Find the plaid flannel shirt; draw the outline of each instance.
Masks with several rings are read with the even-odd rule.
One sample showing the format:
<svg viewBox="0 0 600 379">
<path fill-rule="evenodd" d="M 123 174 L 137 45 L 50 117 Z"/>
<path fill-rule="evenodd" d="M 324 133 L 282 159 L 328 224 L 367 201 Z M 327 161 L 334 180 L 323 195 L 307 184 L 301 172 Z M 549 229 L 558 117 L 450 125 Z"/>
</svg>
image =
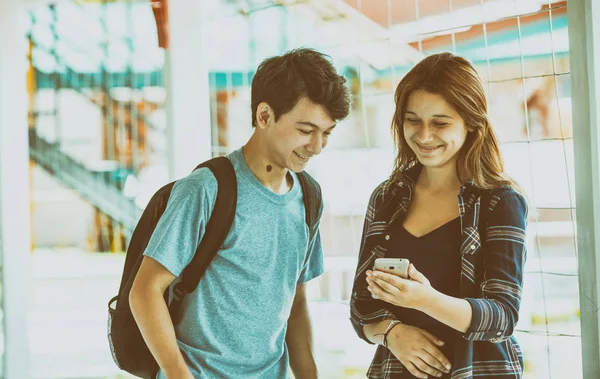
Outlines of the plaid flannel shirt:
<svg viewBox="0 0 600 379">
<path fill-rule="evenodd" d="M 462 379 L 481 377 L 498 379 L 523 378 L 523 360 L 520 348 L 512 334 L 518 319 L 522 288 L 523 270 L 526 257 L 525 233 L 528 208 L 525 198 L 510 187 L 502 187 L 492 190 L 481 190 L 469 181 L 462 186 L 458 196 L 458 203 L 462 233 L 460 285 L 461 297 L 469 302 L 473 310 L 471 323 L 465 334 L 455 342 L 452 357 L 448 357 L 453 363 L 451 379 Z M 417 165 L 405 172 L 400 180 L 393 183 L 386 181 L 379 185 L 372 194 L 366 214 L 358 264 L 350 303 L 351 321 L 359 337 L 370 343 L 363 332 L 363 325 L 398 318 L 390 311 L 394 306 L 372 298 L 367 288 L 365 271 L 372 268 L 375 259 L 386 256 L 388 227 L 392 224 L 404 220 L 421 166 Z M 385 347 L 379 345 L 367 374 L 368 378 L 390 379 L 405 370 L 399 360 Z"/>
</svg>

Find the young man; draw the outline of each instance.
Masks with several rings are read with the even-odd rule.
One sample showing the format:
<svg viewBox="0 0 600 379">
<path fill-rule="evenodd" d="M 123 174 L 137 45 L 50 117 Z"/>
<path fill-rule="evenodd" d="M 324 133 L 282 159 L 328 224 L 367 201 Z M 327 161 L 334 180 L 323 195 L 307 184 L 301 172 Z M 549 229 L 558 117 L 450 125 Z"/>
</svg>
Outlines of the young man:
<svg viewBox="0 0 600 379">
<path fill-rule="evenodd" d="M 225 378 L 288 378 L 290 365 L 296 378 L 317 378 L 317 371 L 312 352 L 311 331 L 306 300 L 305 283 L 323 273 L 322 251 L 319 233 L 310 242 L 300 184 L 295 173 L 303 170 L 311 157 L 321 152 L 337 122 L 349 114 L 350 99 L 344 78 L 338 75 L 326 56 L 311 49 L 299 49 L 261 62 L 252 82 L 252 125 L 256 129 L 246 145 L 228 155 L 236 173 L 238 185 L 238 198 L 234 222 L 223 245 L 194 292 L 184 297 L 182 321 L 173 326 L 163 294 L 177 279 L 192 258 L 214 206 L 217 192 L 216 179 L 208 169 L 199 169 L 175 184 L 166 209 L 153 234 L 130 293 L 131 309 L 148 347 L 160 366 L 158 379 Z"/>
</svg>

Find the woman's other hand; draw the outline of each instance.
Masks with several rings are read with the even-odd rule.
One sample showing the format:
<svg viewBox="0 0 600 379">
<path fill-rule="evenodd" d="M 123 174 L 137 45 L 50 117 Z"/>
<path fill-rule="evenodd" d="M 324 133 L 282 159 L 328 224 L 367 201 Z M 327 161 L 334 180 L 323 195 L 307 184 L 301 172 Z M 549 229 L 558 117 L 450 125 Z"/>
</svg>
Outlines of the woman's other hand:
<svg viewBox="0 0 600 379">
<path fill-rule="evenodd" d="M 406 368 L 411 374 L 418 378 L 427 378 L 428 376 L 439 377 L 444 373 L 448 373 L 451 369 L 451 365 L 449 361 L 439 349 L 444 343 L 430 333 L 420 328 L 414 326 L 403 324 L 399 324 L 392 329 L 388 335 L 386 340 L 388 348 L 394 355 Z"/>
</svg>

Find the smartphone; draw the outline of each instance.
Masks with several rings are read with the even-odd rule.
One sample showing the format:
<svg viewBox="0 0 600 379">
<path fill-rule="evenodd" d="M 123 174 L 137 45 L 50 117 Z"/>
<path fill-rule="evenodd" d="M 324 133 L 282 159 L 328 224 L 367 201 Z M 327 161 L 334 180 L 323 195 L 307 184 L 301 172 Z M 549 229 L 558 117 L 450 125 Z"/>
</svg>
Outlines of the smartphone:
<svg viewBox="0 0 600 379">
<path fill-rule="evenodd" d="M 373 270 L 377 270 L 386 272 L 394 274 L 401 277 L 405 279 L 409 279 L 408 272 L 410 262 L 408 259 L 400 258 L 377 258 L 374 263 Z"/>
</svg>

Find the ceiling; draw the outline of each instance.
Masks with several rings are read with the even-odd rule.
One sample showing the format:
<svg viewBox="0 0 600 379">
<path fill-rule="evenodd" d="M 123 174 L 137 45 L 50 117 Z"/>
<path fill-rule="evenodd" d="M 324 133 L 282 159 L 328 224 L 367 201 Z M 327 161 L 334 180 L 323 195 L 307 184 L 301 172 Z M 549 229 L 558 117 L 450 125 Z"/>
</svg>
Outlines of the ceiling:
<svg viewBox="0 0 600 379">
<path fill-rule="evenodd" d="M 390 27 L 395 25 L 409 23 L 427 17 L 435 16 L 470 7 L 479 6 L 486 3 L 499 2 L 498 0 L 343 0 L 344 2 L 383 27 Z M 528 3 L 536 3 L 540 5 L 545 5 L 563 2 L 563 0 L 501 0 L 500 3 L 506 3 L 507 8 L 518 6 Z"/>
</svg>

